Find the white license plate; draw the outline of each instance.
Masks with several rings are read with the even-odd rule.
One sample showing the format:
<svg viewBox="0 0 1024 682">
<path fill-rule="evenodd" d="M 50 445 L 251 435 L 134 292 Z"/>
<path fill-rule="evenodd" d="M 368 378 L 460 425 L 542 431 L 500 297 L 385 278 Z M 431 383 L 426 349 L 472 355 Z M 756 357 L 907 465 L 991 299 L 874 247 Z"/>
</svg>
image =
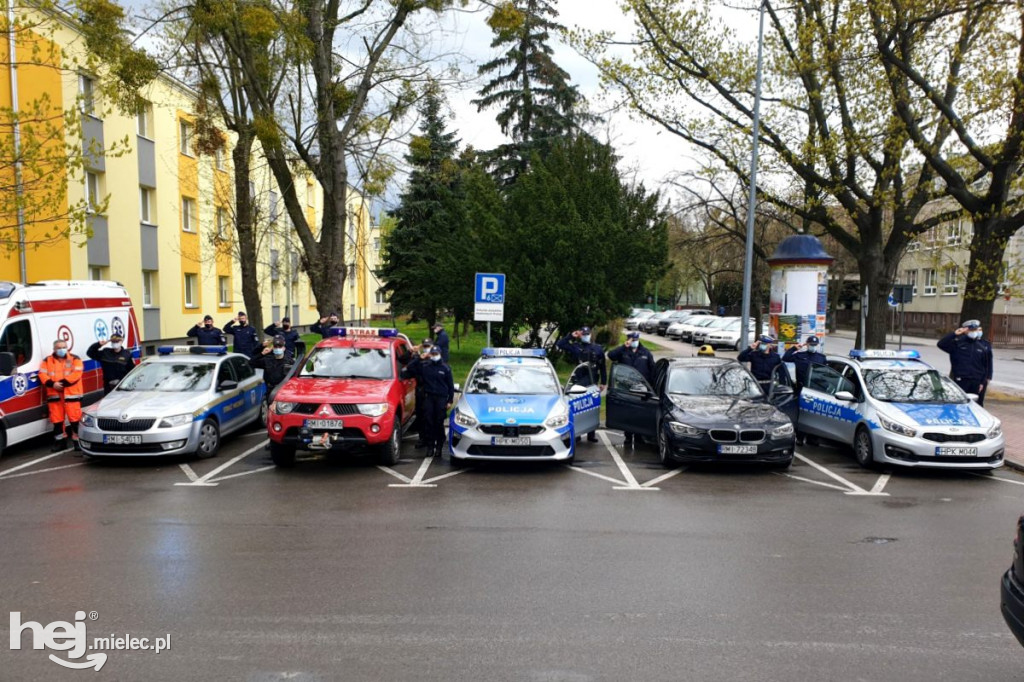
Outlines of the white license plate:
<svg viewBox="0 0 1024 682">
<path fill-rule="evenodd" d="M 311 429 L 343 429 L 343 420 L 339 419 L 308 419 L 304 421 L 304 427 Z"/>
<path fill-rule="evenodd" d="M 961 447 L 939 446 L 935 448 L 935 456 L 942 456 L 965 457 L 974 457 L 978 456 L 978 447 Z"/>
<path fill-rule="evenodd" d="M 531 446 L 531 439 L 528 437 L 492 437 L 492 445 L 521 446 Z"/>
<path fill-rule="evenodd" d="M 136 445 L 144 443 L 141 435 L 104 435 L 103 440 L 104 444 L 121 445 Z"/>
<path fill-rule="evenodd" d="M 719 445 L 718 450 L 720 454 L 757 454 L 757 445 Z"/>
</svg>

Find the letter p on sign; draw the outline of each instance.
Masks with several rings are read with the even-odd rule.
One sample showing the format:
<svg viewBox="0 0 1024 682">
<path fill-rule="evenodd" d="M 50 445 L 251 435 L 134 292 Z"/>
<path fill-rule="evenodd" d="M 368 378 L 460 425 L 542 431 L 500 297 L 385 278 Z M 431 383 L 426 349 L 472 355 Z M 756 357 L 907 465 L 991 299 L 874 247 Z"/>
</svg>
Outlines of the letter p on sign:
<svg viewBox="0 0 1024 682">
<path fill-rule="evenodd" d="M 475 302 L 480 303 L 504 303 L 504 298 L 505 277 L 503 274 L 477 273 L 476 278 Z"/>
</svg>

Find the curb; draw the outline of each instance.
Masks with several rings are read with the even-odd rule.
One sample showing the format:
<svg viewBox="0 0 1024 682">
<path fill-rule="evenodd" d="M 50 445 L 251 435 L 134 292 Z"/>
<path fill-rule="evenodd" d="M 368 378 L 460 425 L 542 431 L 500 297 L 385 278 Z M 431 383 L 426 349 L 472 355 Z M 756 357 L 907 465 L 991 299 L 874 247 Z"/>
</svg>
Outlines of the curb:
<svg viewBox="0 0 1024 682">
<path fill-rule="evenodd" d="M 1007 458 L 1004 455 L 1004 466 L 1008 467 L 1014 470 L 1024 472 L 1024 463 L 1015 461 Z"/>
</svg>

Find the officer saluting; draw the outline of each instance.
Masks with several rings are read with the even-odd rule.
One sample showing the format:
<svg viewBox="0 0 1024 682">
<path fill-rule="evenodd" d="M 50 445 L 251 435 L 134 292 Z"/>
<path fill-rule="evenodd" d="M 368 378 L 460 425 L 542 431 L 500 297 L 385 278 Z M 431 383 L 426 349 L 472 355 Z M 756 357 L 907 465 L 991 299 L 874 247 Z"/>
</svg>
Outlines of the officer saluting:
<svg viewBox="0 0 1024 682">
<path fill-rule="evenodd" d="M 112 391 L 118 383 L 135 365 L 131 352 L 123 346 L 123 338 L 121 334 L 113 333 L 109 340 L 109 344 L 103 347 L 106 343 L 106 339 L 101 339 L 89 346 L 86 352 L 87 357 L 100 363 L 103 377 L 103 384 L 104 396 Z"/>
<path fill-rule="evenodd" d="M 434 345 L 430 348 L 426 362 L 416 355 L 401 372 L 406 377 L 412 377 L 423 384 L 424 396 L 424 439 L 427 445 L 429 455 L 440 457 L 445 439 L 444 417 L 454 401 L 454 383 L 450 367 L 443 362 L 440 348 Z"/>
<path fill-rule="evenodd" d="M 603 347 L 598 344 L 591 342 L 591 327 L 585 326 L 563 337 L 556 343 L 556 347 L 568 354 L 576 364 L 587 363 L 599 373 L 599 387 L 602 392 L 607 384 L 607 367 Z M 587 436 L 588 442 L 597 442 L 596 433 L 592 431 Z"/>
<path fill-rule="evenodd" d="M 824 354 L 820 353 L 820 339 L 813 335 L 807 337 L 805 343 L 790 347 L 782 357 L 782 362 L 793 362 L 795 365 L 798 390 L 808 381 L 811 365 L 825 365 L 827 362 Z"/>
<path fill-rule="evenodd" d="M 607 357 L 614 362 L 633 367 L 650 383 L 652 383 L 655 360 L 650 350 L 640 344 L 640 332 L 633 331 L 627 333 L 627 340 L 625 344 L 609 351 Z M 632 445 L 639 442 L 639 436 L 631 432 L 625 432 L 624 445 Z"/>
<path fill-rule="evenodd" d="M 993 355 L 991 345 L 982 339 L 983 331 L 979 320 L 967 320 L 960 327 L 937 342 L 937 347 L 949 354 L 951 363 L 951 377 L 964 392 L 978 395 L 978 404 L 983 405 L 987 385 L 993 376 Z"/>
<path fill-rule="evenodd" d="M 775 341 L 771 336 L 763 335 L 753 344 L 738 354 L 737 361 L 750 363 L 750 371 L 759 382 L 766 384 L 771 381 L 774 369 L 783 362 L 781 357 L 775 350 Z"/>
<path fill-rule="evenodd" d="M 223 329 L 223 333 L 234 335 L 233 351 L 247 356 L 251 356 L 261 347 L 259 331 L 249 325 L 247 316 L 244 311 L 239 311 L 236 317 L 227 323 Z"/>
</svg>

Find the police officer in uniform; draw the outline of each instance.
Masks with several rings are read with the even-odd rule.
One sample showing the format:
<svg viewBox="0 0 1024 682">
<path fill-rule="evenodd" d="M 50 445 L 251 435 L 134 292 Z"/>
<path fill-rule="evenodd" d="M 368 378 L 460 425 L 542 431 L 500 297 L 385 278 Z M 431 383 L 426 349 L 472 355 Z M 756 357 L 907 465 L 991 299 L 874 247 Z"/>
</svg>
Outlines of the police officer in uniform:
<svg viewBox="0 0 1024 682">
<path fill-rule="evenodd" d="M 425 414 L 426 401 L 425 396 L 424 385 L 422 381 L 417 381 L 415 391 L 415 425 L 418 437 L 414 447 L 418 449 L 426 447 L 428 440 L 428 436 L 426 428 L 427 418 Z M 418 358 L 422 361 L 429 361 L 429 352 L 434 343 L 428 338 L 423 340 L 422 344 L 418 349 L 414 349 Z"/>
<path fill-rule="evenodd" d="M 978 395 L 978 404 L 983 405 L 987 386 L 993 376 L 993 352 L 990 344 L 982 338 L 983 334 L 981 323 L 977 320 L 967 320 L 961 326 L 938 341 L 937 346 L 950 355 L 951 369 L 951 376 L 957 385 L 966 392 Z"/>
<path fill-rule="evenodd" d="M 250 363 L 253 368 L 263 369 L 263 378 L 266 385 L 266 396 L 269 398 L 273 390 L 283 382 L 293 367 L 293 356 L 287 352 L 285 345 L 285 338 L 279 334 L 270 342 L 258 348 L 250 358 Z"/>
<path fill-rule="evenodd" d="M 782 363 L 782 359 L 775 349 L 776 340 L 764 334 L 753 344 L 739 353 L 736 359 L 740 362 L 749 362 L 751 374 L 762 384 L 766 391 L 771 381 L 774 369 Z"/>
<path fill-rule="evenodd" d="M 591 342 L 591 327 L 585 326 L 567 336 L 563 336 L 556 344 L 556 347 L 566 353 L 576 364 L 587 363 L 599 374 L 599 387 L 602 393 L 607 383 L 607 368 L 603 346 Z M 597 442 L 596 432 L 590 432 L 587 436 L 588 442 Z"/>
<path fill-rule="evenodd" d="M 339 325 L 339 318 L 337 314 L 333 312 L 328 315 L 321 317 L 318 322 L 310 326 L 310 332 L 320 334 L 322 338 L 327 338 L 330 328 Z"/>
<path fill-rule="evenodd" d="M 450 367 L 443 362 L 440 348 L 433 344 L 430 349 L 426 360 L 415 356 L 402 371 L 406 377 L 413 377 L 424 386 L 424 415 L 425 419 L 424 430 L 429 456 L 440 457 L 445 439 L 445 426 L 444 422 L 447 411 L 454 403 L 454 386 L 453 377 Z"/>
<path fill-rule="evenodd" d="M 800 344 L 790 347 L 782 357 L 782 362 L 793 362 L 795 366 L 796 382 L 795 397 L 799 406 L 799 397 L 804 385 L 808 381 L 810 370 L 813 365 L 826 365 L 826 359 L 824 354 L 820 352 L 820 340 L 816 335 L 808 336 L 804 344 Z M 799 409 L 797 423 L 793 426 L 797 427 L 796 442 L 802 445 L 806 439 L 811 445 L 817 445 L 817 438 L 813 436 L 805 436 L 799 429 Z"/>
<path fill-rule="evenodd" d="M 104 396 L 112 391 L 118 383 L 135 365 L 131 352 L 123 346 L 123 336 L 114 332 L 110 337 L 108 345 L 106 339 L 101 339 L 91 345 L 86 352 L 87 357 L 99 363 L 102 371 Z"/>
<path fill-rule="evenodd" d="M 275 322 L 265 328 L 264 332 L 268 335 L 274 337 L 279 335 L 284 336 L 286 351 L 294 357 L 296 349 L 296 343 L 300 341 L 300 334 L 291 326 L 291 321 L 289 317 L 283 317 L 279 323 Z"/>
<path fill-rule="evenodd" d="M 606 356 L 613 362 L 623 364 L 635 368 L 649 383 L 653 383 L 653 376 L 655 360 L 651 352 L 640 343 L 640 332 L 632 331 L 627 333 L 627 340 L 625 344 L 609 351 Z M 638 442 L 640 437 L 636 434 L 631 432 L 624 432 L 624 445 L 632 445 Z"/>
<path fill-rule="evenodd" d="M 224 345 L 224 336 L 222 330 L 214 326 L 213 318 L 209 315 L 205 315 L 202 324 L 198 323 L 187 332 L 187 337 L 197 338 L 197 345 Z"/>
<path fill-rule="evenodd" d="M 233 346 L 233 351 L 250 357 L 261 349 L 260 336 L 258 330 L 249 325 L 246 313 L 243 311 L 239 311 L 236 317 L 227 323 L 223 329 L 224 333 L 233 335 L 234 341 Z"/>
<path fill-rule="evenodd" d="M 439 347 L 442 358 L 442 360 L 446 365 L 449 361 L 449 346 L 450 342 L 449 337 L 441 323 L 437 323 L 433 326 L 432 330 L 434 334 L 434 346 Z"/>
</svg>

